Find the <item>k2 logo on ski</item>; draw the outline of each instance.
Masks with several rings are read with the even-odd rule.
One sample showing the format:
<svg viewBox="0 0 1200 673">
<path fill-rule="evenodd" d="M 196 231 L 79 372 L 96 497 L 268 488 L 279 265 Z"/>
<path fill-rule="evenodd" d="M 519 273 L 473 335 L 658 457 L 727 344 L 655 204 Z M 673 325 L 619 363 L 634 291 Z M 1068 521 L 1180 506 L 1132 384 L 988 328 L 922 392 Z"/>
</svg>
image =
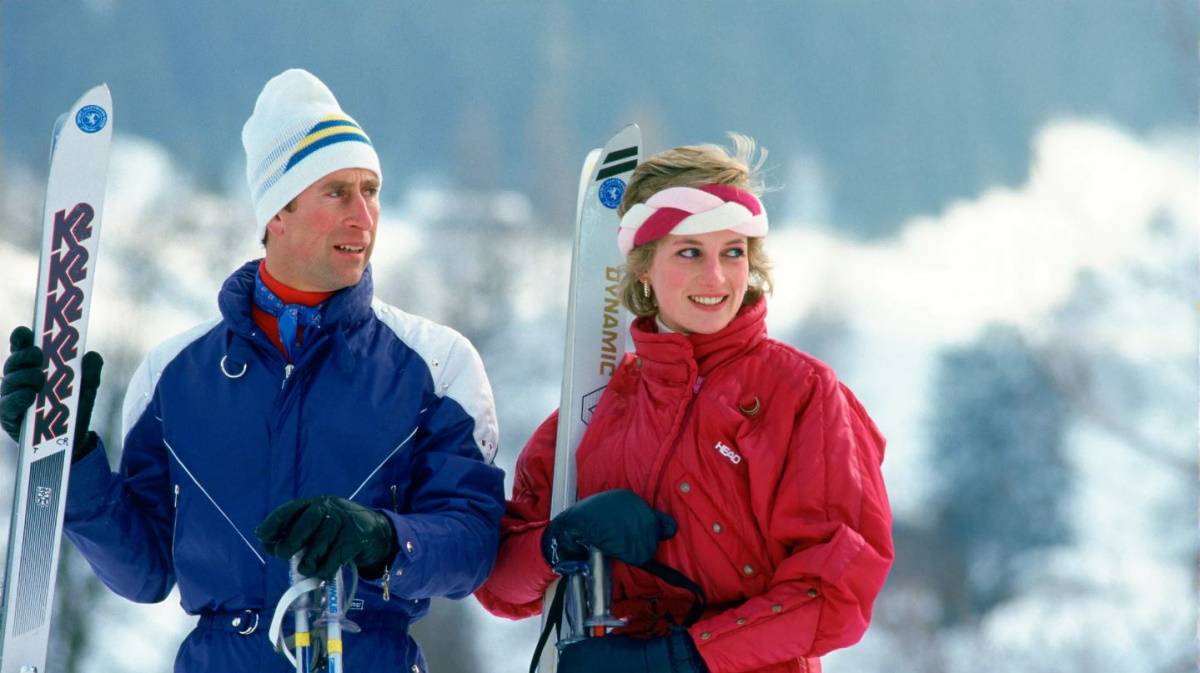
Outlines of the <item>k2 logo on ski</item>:
<svg viewBox="0 0 1200 673">
<path fill-rule="evenodd" d="M 44 442 L 56 437 L 65 438 L 72 413 L 67 403 L 71 395 L 75 374 L 69 364 L 77 355 L 81 337 L 77 324 L 82 318 L 85 296 L 79 284 L 87 277 L 89 254 L 84 242 L 92 236 L 94 209 L 89 203 L 78 203 L 70 211 L 60 210 L 54 216 L 48 276 L 49 284 L 45 298 L 46 316 L 41 345 L 51 367 L 47 386 L 39 396 L 35 414 L 34 441 L 35 450 Z"/>
</svg>

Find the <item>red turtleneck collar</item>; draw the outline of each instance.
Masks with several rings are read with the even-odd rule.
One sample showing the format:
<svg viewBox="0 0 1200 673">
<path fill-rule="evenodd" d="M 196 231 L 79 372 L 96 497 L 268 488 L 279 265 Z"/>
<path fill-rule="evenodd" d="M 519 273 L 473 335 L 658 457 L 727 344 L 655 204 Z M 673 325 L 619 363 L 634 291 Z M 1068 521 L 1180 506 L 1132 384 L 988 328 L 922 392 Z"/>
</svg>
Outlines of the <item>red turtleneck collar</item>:
<svg viewBox="0 0 1200 673">
<path fill-rule="evenodd" d="M 766 337 L 766 302 L 764 297 L 754 304 L 743 307 L 730 323 L 716 333 L 683 335 L 679 333 L 659 333 L 654 317 L 640 318 L 634 321 L 631 331 L 638 355 L 647 364 L 662 364 L 668 370 L 681 366 L 690 371 L 687 361 L 692 361 L 699 375 L 704 376 L 715 367 L 756 345 Z M 675 377 L 664 371 L 670 378 Z"/>
<path fill-rule="evenodd" d="M 269 289 L 286 304 L 300 304 L 308 307 L 319 305 L 335 293 L 333 292 L 316 292 L 299 290 L 286 285 L 269 274 L 264 259 L 260 262 L 258 270 L 264 284 Z M 286 359 L 287 353 L 283 346 L 279 331 L 277 319 L 259 308 L 257 305 L 252 305 L 252 319 Z M 303 339 L 303 327 L 299 327 L 297 337 L 298 341 Z"/>
</svg>

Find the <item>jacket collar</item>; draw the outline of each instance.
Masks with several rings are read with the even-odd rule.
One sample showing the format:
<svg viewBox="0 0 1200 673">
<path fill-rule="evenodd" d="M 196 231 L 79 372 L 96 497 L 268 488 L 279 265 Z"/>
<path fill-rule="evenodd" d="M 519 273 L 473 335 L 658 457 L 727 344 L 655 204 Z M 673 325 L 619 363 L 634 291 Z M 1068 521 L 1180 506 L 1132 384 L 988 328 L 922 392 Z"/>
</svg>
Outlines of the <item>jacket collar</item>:
<svg viewBox="0 0 1200 673">
<path fill-rule="evenodd" d="M 234 332 L 247 337 L 255 330 L 252 314 L 255 280 L 260 260 L 251 260 L 238 269 L 226 279 L 218 296 L 219 309 L 224 319 Z M 371 269 L 369 264 L 359 282 L 355 285 L 339 290 L 325 301 L 322 320 L 322 329 L 345 328 L 353 327 L 367 320 L 372 316 L 371 303 L 373 295 L 373 285 Z"/>
<path fill-rule="evenodd" d="M 722 364 L 750 350 L 766 338 L 766 300 L 761 299 L 754 304 L 743 307 L 731 322 L 717 333 L 684 335 L 676 333 L 659 333 L 653 317 L 638 318 L 631 327 L 631 334 L 644 372 L 657 374 L 669 379 L 691 378 L 692 374 L 703 377 Z"/>
</svg>

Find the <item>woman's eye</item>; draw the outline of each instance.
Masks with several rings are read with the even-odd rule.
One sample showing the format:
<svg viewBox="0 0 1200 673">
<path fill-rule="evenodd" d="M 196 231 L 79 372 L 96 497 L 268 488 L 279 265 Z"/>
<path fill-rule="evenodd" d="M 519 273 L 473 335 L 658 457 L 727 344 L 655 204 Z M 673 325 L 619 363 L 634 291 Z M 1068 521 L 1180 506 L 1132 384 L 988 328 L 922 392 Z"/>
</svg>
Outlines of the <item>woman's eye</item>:
<svg viewBox="0 0 1200 673">
<path fill-rule="evenodd" d="M 682 257 L 689 259 L 699 257 L 700 253 L 698 249 L 694 248 L 686 248 L 680 250 L 677 254 Z"/>
<path fill-rule="evenodd" d="M 745 254 L 745 250 L 741 248 L 732 248 L 725 251 L 726 256 L 731 257 L 743 257 Z"/>
</svg>

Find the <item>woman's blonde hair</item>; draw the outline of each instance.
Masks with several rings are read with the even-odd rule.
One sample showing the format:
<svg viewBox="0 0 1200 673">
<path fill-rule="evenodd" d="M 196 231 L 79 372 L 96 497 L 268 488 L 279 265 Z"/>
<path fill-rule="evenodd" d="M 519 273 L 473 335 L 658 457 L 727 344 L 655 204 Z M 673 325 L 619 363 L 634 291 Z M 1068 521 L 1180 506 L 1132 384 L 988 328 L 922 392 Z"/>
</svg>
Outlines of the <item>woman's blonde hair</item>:
<svg viewBox="0 0 1200 673">
<path fill-rule="evenodd" d="M 644 202 L 656 193 L 670 187 L 695 187 L 707 184 L 730 184 L 747 190 L 760 197 L 764 189 L 759 172 L 767 155 L 766 150 L 758 147 L 752 138 L 738 133 L 728 133 L 733 145 L 732 152 L 721 146 L 713 144 L 677 147 L 657 154 L 640 163 L 633 173 L 618 212 L 621 216 L 635 204 Z M 619 287 L 623 304 L 637 317 L 657 316 L 658 308 L 654 295 L 647 297 L 639 279 L 648 272 L 655 253 L 657 240 L 632 248 L 627 257 Z M 748 238 L 749 286 L 743 300 L 743 306 L 754 303 L 771 290 L 770 262 L 764 250 L 763 238 Z"/>
</svg>

